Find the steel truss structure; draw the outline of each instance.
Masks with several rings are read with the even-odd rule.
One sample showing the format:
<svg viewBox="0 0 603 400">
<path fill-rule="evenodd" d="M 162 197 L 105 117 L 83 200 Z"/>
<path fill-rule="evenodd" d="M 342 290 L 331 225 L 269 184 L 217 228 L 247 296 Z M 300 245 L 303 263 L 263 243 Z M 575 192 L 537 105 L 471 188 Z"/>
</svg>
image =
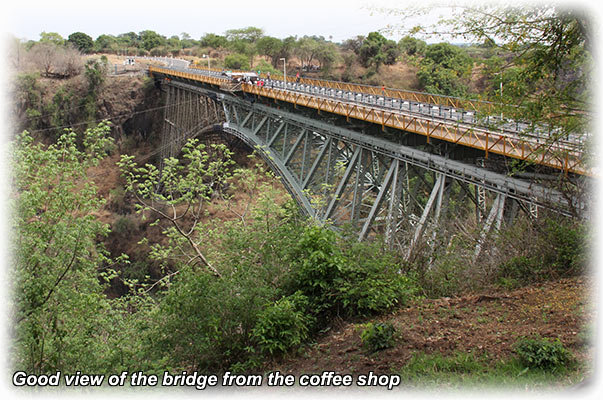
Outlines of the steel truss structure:
<svg viewBox="0 0 603 400">
<path fill-rule="evenodd" d="M 521 209 L 530 217 L 541 206 L 569 215 L 568 206 L 562 195 L 554 190 L 467 164 L 328 123 L 322 120 L 260 104 L 212 89 L 184 82 L 170 81 L 165 84 L 166 98 L 163 141 L 164 156 L 174 156 L 185 140 L 217 129 L 240 139 L 256 150 L 270 166 L 305 213 L 319 221 L 338 227 L 352 224 L 361 240 L 376 233 L 383 233 L 390 245 L 407 249 L 407 257 L 411 259 L 420 246 L 434 243 L 439 226 L 447 216 L 474 214 L 476 224 L 481 230 L 475 251 L 477 258 L 492 227 L 499 228 L 504 220 L 513 218 Z M 475 211 L 467 205 L 474 204 Z"/>
</svg>

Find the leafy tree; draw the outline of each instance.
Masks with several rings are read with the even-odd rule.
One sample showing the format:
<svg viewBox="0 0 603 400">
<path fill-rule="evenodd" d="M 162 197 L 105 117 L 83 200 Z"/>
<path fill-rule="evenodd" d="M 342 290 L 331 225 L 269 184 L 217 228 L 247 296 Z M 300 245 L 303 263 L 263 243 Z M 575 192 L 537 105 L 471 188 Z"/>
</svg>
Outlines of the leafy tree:
<svg viewBox="0 0 603 400">
<path fill-rule="evenodd" d="M 195 46 L 196 45 L 196 41 L 192 39 L 192 38 L 188 33 L 184 32 L 180 34 L 181 38 L 181 47 L 184 48 L 190 48 Z"/>
<path fill-rule="evenodd" d="M 249 68 L 253 68 L 254 61 L 254 57 L 258 54 L 257 43 L 263 35 L 263 30 L 255 27 L 247 27 L 247 28 L 227 30 L 225 35 L 229 43 L 230 48 L 240 54 L 244 54 L 248 57 L 249 63 Z"/>
<path fill-rule="evenodd" d="M 461 48 L 447 43 L 439 43 L 428 46 L 425 52 L 425 57 L 420 63 L 420 68 L 417 74 L 419 81 L 426 91 L 439 94 L 454 96 L 464 96 L 467 91 L 467 87 L 463 79 L 469 76 L 472 65 L 472 61 Z"/>
<path fill-rule="evenodd" d="M 139 33 L 142 48 L 150 52 L 153 48 L 166 45 L 167 41 L 164 37 L 153 31 L 149 30 L 146 30 Z"/>
<path fill-rule="evenodd" d="M 127 48 L 128 47 L 138 47 L 140 44 L 140 39 L 138 34 L 134 32 L 127 32 L 129 33 L 124 33 L 117 36 L 117 40 L 120 45 Z"/>
<path fill-rule="evenodd" d="M 435 26 L 415 27 L 411 29 L 414 33 L 450 35 L 477 43 L 486 43 L 497 48 L 504 56 L 504 61 L 489 65 L 485 75 L 490 78 L 489 96 L 498 106 L 489 111 L 498 114 L 502 112 L 509 118 L 548 125 L 553 133 L 550 140 L 555 141 L 572 135 L 583 135 L 590 131 L 592 103 L 592 74 L 594 67 L 592 52 L 593 40 L 593 21 L 586 10 L 560 7 L 554 4 L 523 5 L 517 6 L 490 4 L 452 8 L 452 16 L 438 21 Z M 425 14 L 433 9 L 420 7 L 415 10 L 398 10 L 403 25 L 405 18 Z M 500 90 L 501 81 L 503 85 L 502 100 Z"/>
<path fill-rule="evenodd" d="M 211 47 L 216 49 L 222 47 L 226 47 L 228 43 L 228 39 L 224 36 L 218 35 L 212 33 L 208 33 L 201 37 L 199 44 L 203 47 Z"/>
<path fill-rule="evenodd" d="M 63 46 L 65 43 L 65 39 L 59 34 L 55 32 L 45 32 L 45 31 L 40 34 L 40 43 L 50 43 L 57 46 Z"/>
<path fill-rule="evenodd" d="M 399 46 L 401 50 L 405 53 L 410 56 L 415 55 L 423 55 L 427 47 L 425 41 L 407 35 L 402 38 L 399 42 Z"/>
<path fill-rule="evenodd" d="M 244 70 L 248 70 L 251 68 L 249 62 L 248 58 L 245 54 L 235 53 L 234 54 L 230 54 L 224 58 L 224 67 L 231 69 Z"/>
<path fill-rule="evenodd" d="M 263 29 L 251 26 L 246 28 L 226 30 L 225 36 L 228 41 L 232 41 L 241 40 L 252 43 L 256 43 L 264 34 Z"/>
<path fill-rule="evenodd" d="M 134 195 L 137 201 L 137 212 L 141 213 L 150 212 L 170 224 L 163 231 L 169 241 L 169 245 L 163 246 L 158 244 L 153 247 L 152 256 L 163 261 L 175 258 L 183 258 L 184 264 L 194 267 L 200 264 L 213 275 L 220 277 L 221 273 L 213 266 L 203 253 L 202 246 L 197 240 L 199 233 L 199 222 L 202 216 L 207 202 L 219 191 L 229 175 L 229 167 L 234 163 L 230 158 L 232 153 L 223 145 L 212 145 L 211 150 L 215 156 L 211 158 L 204 145 L 190 139 L 182 149 L 183 163 L 175 158 L 165 159 L 162 171 L 153 165 L 137 166 L 133 156 L 122 155 L 118 164 L 126 182 L 125 189 Z M 192 220 L 189 225 L 187 218 Z M 158 218 L 155 223 L 161 223 Z"/>
<path fill-rule="evenodd" d="M 13 197 L 15 201 L 12 219 L 15 252 L 13 262 L 15 341 L 14 363 L 16 368 L 33 373 L 53 373 L 59 370 L 69 374 L 77 370 L 100 371 L 103 355 L 96 345 L 108 333 L 103 319 L 109 308 L 96 269 L 109 262 L 98 242 L 97 237 L 107 234 L 109 227 L 98 220 L 97 213 L 103 203 L 88 172 L 89 167 L 97 165 L 113 143 L 108 136 L 110 128 L 108 124 L 102 124 L 83 133 L 82 149 L 77 146 L 75 131 L 65 131 L 54 144 L 47 146 L 35 143 L 29 133 L 24 132 L 17 137 L 12 156 L 14 178 Z"/>
<path fill-rule="evenodd" d="M 344 41 L 342 45 L 342 49 L 345 50 L 351 51 L 357 55 L 362 44 L 366 38 L 361 35 L 359 35 L 354 38 L 348 39 Z"/>
<path fill-rule="evenodd" d="M 328 73 L 332 66 L 337 60 L 339 56 L 338 48 L 334 43 L 330 42 L 324 42 L 319 48 L 316 54 L 316 58 L 319 62 L 319 66 L 324 73 Z"/>
<path fill-rule="evenodd" d="M 94 40 L 88 35 L 82 32 L 76 32 L 71 34 L 68 38 L 68 42 L 72 44 L 77 49 L 84 53 L 89 53 L 92 49 L 94 45 Z"/>
<path fill-rule="evenodd" d="M 283 295 L 281 287 L 288 269 L 285 260 L 291 244 L 299 237 L 303 225 L 297 223 L 295 209 L 287 201 L 284 205 L 275 199 L 283 196 L 272 175 L 257 164 L 252 168 L 233 170 L 232 179 L 228 179 L 229 191 L 218 194 L 227 200 L 221 214 L 234 217 L 220 220 L 210 219 L 196 228 L 196 240 L 204 246 L 208 257 L 221 275 L 220 279 L 186 264 L 187 258 L 173 260 L 180 272 L 172 277 L 149 334 L 149 348 L 144 352 L 154 359 L 167 359 L 170 366 L 186 366 L 205 371 L 234 370 L 251 368 L 262 350 L 269 352 L 306 337 L 303 322 L 308 319 L 297 308 L 294 315 L 289 315 L 288 303 L 283 301 L 270 308 Z M 287 326 L 299 333 L 289 340 L 279 343 L 272 333 L 261 329 L 280 316 L 280 327 Z M 232 200 L 228 192 L 238 194 Z M 179 250 L 172 243 L 174 254 Z"/>
<path fill-rule="evenodd" d="M 180 49 L 182 48 L 181 42 L 179 37 L 176 35 L 174 35 L 172 36 L 166 40 L 166 45 L 169 47 Z"/>
<path fill-rule="evenodd" d="M 371 32 L 358 48 L 358 52 L 359 60 L 365 67 L 374 66 L 377 72 L 383 63 L 390 65 L 394 63 L 399 53 L 396 43 L 394 41 L 386 39 L 384 36 L 377 32 Z"/>
<path fill-rule="evenodd" d="M 302 64 L 302 68 L 312 65 L 312 62 L 320 51 L 321 47 L 324 42 L 324 38 L 313 36 L 304 36 L 298 40 L 295 47 L 294 52 L 300 59 Z"/>
<path fill-rule="evenodd" d="M 277 38 L 268 36 L 264 36 L 258 40 L 256 46 L 259 54 L 264 56 L 270 57 L 273 68 L 277 68 L 277 65 L 282 53 L 284 45 L 283 41 Z"/>
<path fill-rule="evenodd" d="M 107 74 L 107 63 L 102 59 L 88 59 L 85 65 L 85 71 L 84 73 L 88 84 L 86 96 L 82 99 L 83 112 L 88 120 L 92 121 L 95 120 L 97 109 L 96 103 Z"/>
<path fill-rule="evenodd" d="M 95 41 L 94 49 L 98 52 L 106 52 L 113 53 L 117 51 L 118 47 L 118 42 L 116 38 L 112 35 L 102 34 Z"/>
</svg>

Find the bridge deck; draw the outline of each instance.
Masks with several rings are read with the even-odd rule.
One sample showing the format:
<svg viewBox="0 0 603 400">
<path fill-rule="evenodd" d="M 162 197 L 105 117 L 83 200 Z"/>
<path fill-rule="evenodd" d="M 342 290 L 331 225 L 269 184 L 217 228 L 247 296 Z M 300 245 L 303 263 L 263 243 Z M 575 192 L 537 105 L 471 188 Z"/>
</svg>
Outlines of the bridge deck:
<svg viewBox="0 0 603 400">
<path fill-rule="evenodd" d="M 339 115 L 391 128 L 426 136 L 428 141 L 432 138 L 446 141 L 484 151 L 486 156 L 490 153 L 527 161 L 569 172 L 584 175 L 591 175 L 582 162 L 583 154 L 581 147 L 573 143 L 554 141 L 532 136 L 523 136 L 503 129 L 495 131 L 477 125 L 466 120 L 463 113 L 457 113 L 457 119 L 438 118 L 428 114 L 413 112 L 410 106 L 408 110 L 380 107 L 376 104 L 358 103 L 342 97 L 333 97 L 320 93 L 308 93 L 290 89 L 290 85 L 273 85 L 273 87 L 244 84 L 240 87 L 246 93 Z M 150 66 L 149 75 L 160 74 L 167 78 L 182 79 L 221 87 L 228 79 L 218 76 L 217 72 L 192 69 L 179 69 Z M 435 96 L 428 99 L 419 99 L 428 102 L 442 101 L 451 102 L 444 96 Z M 450 103 L 441 106 L 451 107 Z M 354 88 L 346 86 L 346 90 Z"/>
</svg>

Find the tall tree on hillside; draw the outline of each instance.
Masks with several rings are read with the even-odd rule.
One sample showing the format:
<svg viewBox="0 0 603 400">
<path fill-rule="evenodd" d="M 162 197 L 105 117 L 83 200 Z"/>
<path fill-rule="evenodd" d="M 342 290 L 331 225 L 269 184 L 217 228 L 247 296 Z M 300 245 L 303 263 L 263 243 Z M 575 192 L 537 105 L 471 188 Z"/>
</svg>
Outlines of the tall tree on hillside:
<svg viewBox="0 0 603 400">
<path fill-rule="evenodd" d="M 461 48 L 447 43 L 436 43 L 438 44 L 429 45 L 426 49 L 424 58 L 420 61 L 420 66 L 417 76 L 421 84 L 427 92 L 459 97 L 465 95 L 467 91 L 467 85 L 465 81 L 470 75 L 472 65 L 472 61 Z"/>
<path fill-rule="evenodd" d="M 95 40 L 94 50 L 98 52 L 107 52 L 112 53 L 118 50 L 118 45 L 117 40 L 113 35 L 102 34 Z"/>
<path fill-rule="evenodd" d="M 229 43 L 230 47 L 236 51 L 237 53 L 244 54 L 248 57 L 250 68 L 253 68 L 253 60 L 256 54 L 258 54 L 257 43 L 264 34 L 263 30 L 259 28 L 250 26 L 245 28 L 237 29 L 232 29 L 225 32 L 225 36 Z"/>
<path fill-rule="evenodd" d="M 90 53 L 94 45 L 94 40 L 88 35 L 82 32 L 75 32 L 68 36 L 68 42 L 72 44 L 76 48 L 80 51 L 84 53 Z"/>
<path fill-rule="evenodd" d="M 258 40 L 256 45 L 258 53 L 265 56 L 270 57 L 272 66 L 276 69 L 283 47 L 283 41 L 277 38 L 269 36 L 264 36 Z"/>
<path fill-rule="evenodd" d="M 378 71 L 381 65 L 384 64 L 391 65 L 395 62 L 399 52 L 397 45 L 394 41 L 386 39 L 384 36 L 377 32 L 371 32 L 362 43 L 358 49 L 359 61 L 366 67 L 374 66 L 376 71 Z"/>
<path fill-rule="evenodd" d="M 318 60 L 320 69 L 325 73 L 329 71 L 334 63 L 335 63 L 339 56 L 337 45 L 331 42 L 324 42 L 320 46 L 316 55 L 316 59 Z"/>
<path fill-rule="evenodd" d="M 120 46 L 126 47 L 139 47 L 140 43 L 140 39 L 138 34 L 134 32 L 126 32 L 128 33 L 119 34 L 117 37 L 117 41 L 119 42 Z"/>
<path fill-rule="evenodd" d="M 310 66 L 315 58 L 319 50 L 320 46 L 319 40 L 315 37 L 304 36 L 298 40 L 294 51 L 296 55 L 300 58 L 302 64 L 302 68 Z"/>
<path fill-rule="evenodd" d="M 228 41 L 225 36 L 217 35 L 212 33 L 208 33 L 200 38 L 199 45 L 203 47 L 211 47 L 215 49 L 222 47 L 227 47 Z"/>
<path fill-rule="evenodd" d="M 417 55 L 423 55 L 427 47 L 427 45 L 425 41 L 418 39 L 408 35 L 406 35 L 400 40 L 398 44 L 401 50 L 405 53 L 410 56 Z"/>
<path fill-rule="evenodd" d="M 59 34 L 55 32 L 45 32 L 45 31 L 40 34 L 40 38 L 39 42 L 42 43 L 50 43 L 59 46 L 61 46 L 65 44 L 65 39 Z"/>
<path fill-rule="evenodd" d="M 190 139 L 182 149 L 183 159 L 165 158 L 162 171 L 152 164 L 138 166 L 133 156 L 122 155 L 118 165 L 126 183 L 124 188 L 136 198 L 138 212 L 160 218 L 169 224 L 161 230 L 168 240 L 168 244 L 159 244 L 153 245 L 151 256 L 164 262 L 169 259 L 183 260 L 184 264 L 193 267 L 200 266 L 202 270 L 220 278 L 220 273 L 205 256 L 202 243 L 199 239 L 201 232 L 200 222 L 213 195 L 218 194 L 230 176 L 230 168 L 234 163 L 231 158 L 232 152 L 223 145 L 212 144 L 208 149 L 196 139 Z M 157 219 L 155 223 L 159 224 L 161 220 Z"/>
<path fill-rule="evenodd" d="M 107 260 L 97 238 L 108 233 L 108 226 L 98 221 L 98 213 L 104 201 L 99 197 L 90 173 L 90 167 L 97 166 L 113 142 L 108 136 L 110 128 L 106 123 L 100 126 L 86 131 L 78 142 L 75 132 L 66 131 L 50 147 L 35 142 L 31 135 L 25 132 L 17 136 L 12 153 L 13 191 L 11 198 L 15 201 L 11 221 L 15 248 L 11 273 L 11 281 L 14 288 L 14 360 L 16 368 L 32 374 L 53 373 L 59 370 L 65 373 L 74 373 L 78 370 L 98 371 L 103 363 L 109 364 L 109 354 L 99 347 L 111 335 L 105 328 L 111 327 L 115 322 L 106 323 L 109 310 L 98 270 Z"/>
<path fill-rule="evenodd" d="M 506 57 L 486 66 L 486 73 L 491 85 L 489 96 L 501 109 L 495 109 L 495 113 L 503 112 L 510 118 L 545 124 L 556 134 L 554 140 L 573 134 L 584 134 L 590 129 L 593 92 L 592 75 L 594 68 L 592 51 L 594 23 L 585 10 L 569 9 L 547 4 L 535 6 L 512 6 L 488 4 L 479 6 L 450 6 L 451 17 L 439 21 L 433 26 L 410 27 L 404 19 L 431 12 L 432 8 L 420 8 L 389 11 L 400 16 L 403 31 L 431 36 L 436 35 L 446 35 L 477 43 L 487 43 L 498 48 Z"/>
<path fill-rule="evenodd" d="M 153 31 L 149 30 L 144 31 L 140 32 L 139 36 L 140 36 L 142 46 L 145 50 L 149 51 L 154 48 L 166 45 L 166 38 Z"/>
<path fill-rule="evenodd" d="M 263 29 L 251 26 L 244 28 L 227 30 L 225 33 L 225 36 L 229 41 L 242 40 L 252 43 L 257 42 L 264 34 Z"/>
</svg>

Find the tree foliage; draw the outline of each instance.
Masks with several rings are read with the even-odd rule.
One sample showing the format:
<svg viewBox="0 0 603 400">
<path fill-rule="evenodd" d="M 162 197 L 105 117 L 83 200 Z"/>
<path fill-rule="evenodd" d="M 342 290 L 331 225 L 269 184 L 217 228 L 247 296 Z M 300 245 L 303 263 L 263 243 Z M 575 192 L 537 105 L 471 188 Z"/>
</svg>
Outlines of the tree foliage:
<svg viewBox="0 0 603 400">
<path fill-rule="evenodd" d="M 107 333 L 104 329 L 105 324 L 100 322 L 108 308 L 97 269 L 109 261 L 96 238 L 107 234 L 108 226 L 98 221 L 96 214 L 105 200 L 98 197 L 94 183 L 88 173 L 89 168 L 96 165 L 110 148 L 112 142 L 107 136 L 109 125 L 102 124 L 96 128 L 87 130 L 83 136 L 81 150 L 76 142 L 76 133 L 67 131 L 59 137 L 56 143 L 47 147 L 33 142 L 31 135 L 25 131 L 18 136 L 13 152 L 13 169 L 14 177 L 13 198 L 15 202 L 12 222 L 14 231 L 14 292 L 15 347 L 14 360 L 16 367 L 30 372 L 45 373 L 59 371 L 72 372 L 84 366 L 96 371 L 102 362 L 95 353 L 97 339 Z"/>
<path fill-rule="evenodd" d="M 223 145 L 211 145 L 213 157 L 205 150 L 205 145 L 199 144 L 197 140 L 189 140 L 182 149 L 183 159 L 169 158 L 165 160 L 162 171 L 152 164 L 137 167 L 133 156 L 122 155 L 119 166 L 126 182 L 125 189 L 137 198 L 136 206 L 139 213 L 149 212 L 168 221 L 169 225 L 163 231 L 170 243 L 166 246 L 158 244 L 153 247 L 153 254 L 157 259 L 183 258 L 184 264 L 194 267 L 200 263 L 212 274 L 219 277 L 220 273 L 205 256 L 201 249 L 203 245 L 198 242 L 199 228 L 198 224 L 204 212 L 206 203 L 210 201 L 213 195 L 220 191 L 230 174 L 229 167 L 234 163 L 229 157 L 233 154 Z"/>
<path fill-rule="evenodd" d="M 420 62 L 420 68 L 417 74 L 419 81 L 427 92 L 460 97 L 467 94 L 467 90 L 466 79 L 470 74 L 473 63 L 472 61 L 461 48 L 447 43 L 440 43 L 427 46 L 424 57 Z"/>
<path fill-rule="evenodd" d="M 357 52 L 360 62 L 366 67 L 374 66 L 377 72 L 382 64 L 390 65 L 394 63 L 399 54 L 399 51 L 397 45 L 394 41 L 386 39 L 384 36 L 377 32 L 371 32 L 363 41 L 359 47 Z"/>
<path fill-rule="evenodd" d="M 164 46 L 167 42 L 166 38 L 153 31 L 149 30 L 146 30 L 139 33 L 142 48 L 148 51 L 152 50 L 152 49 L 160 46 Z"/>
<path fill-rule="evenodd" d="M 94 40 L 88 35 L 82 32 L 75 32 L 68 36 L 68 42 L 72 44 L 76 48 L 80 51 L 84 53 L 90 53 L 94 45 Z"/>
<path fill-rule="evenodd" d="M 572 134 L 583 134 L 589 131 L 592 118 L 589 114 L 592 107 L 592 73 L 594 68 L 592 52 L 594 23 L 585 10 L 565 8 L 554 4 L 516 5 L 483 4 L 474 6 L 450 6 L 449 17 L 441 19 L 433 26 L 420 26 L 409 29 L 412 34 L 447 36 L 477 43 L 486 43 L 489 47 L 498 49 L 499 56 L 487 63 L 484 72 L 490 83 L 488 99 L 496 102 L 497 107 L 490 111 L 518 120 L 531 121 L 534 125 L 545 124 L 553 134 L 552 140 L 557 140 Z M 431 12 L 432 8 L 418 6 L 393 12 L 399 15 L 404 25 L 406 18 L 416 17 Z M 502 82 L 503 87 L 502 94 L 500 88 Z"/>
</svg>

